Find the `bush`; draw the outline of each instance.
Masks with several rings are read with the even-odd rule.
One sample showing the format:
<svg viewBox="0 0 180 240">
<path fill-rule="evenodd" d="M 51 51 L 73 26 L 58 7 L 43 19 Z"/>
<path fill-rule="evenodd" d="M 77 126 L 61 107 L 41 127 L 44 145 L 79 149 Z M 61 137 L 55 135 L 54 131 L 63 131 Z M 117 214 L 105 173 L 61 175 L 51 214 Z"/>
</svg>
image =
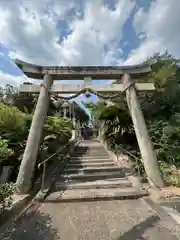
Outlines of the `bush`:
<svg viewBox="0 0 180 240">
<path fill-rule="evenodd" d="M 0 187 L 0 211 L 1 213 L 4 209 L 5 208 L 10 207 L 13 201 L 12 196 L 12 195 L 16 189 L 16 185 L 12 183 L 4 183 L 6 184 L 2 184 Z"/>
<path fill-rule="evenodd" d="M 71 138 L 72 134 L 73 126 L 72 122 L 68 118 L 64 118 L 55 116 L 51 116 L 47 117 L 44 127 L 46 133 L 48 133 L 56 135 L 59 141 L 64 142 L 66 142 Z"/>
<path fill-rule="evenodd" d="M 8 106 L 2 103 L 0 103 L 0 135 L 14 132 L 18 133 L 20 130 L 20 132 L 24 131 L 24 130 L 26 123 L 26 115 L 21 112 L 15 107 Z"/>
<path fill-rule="evenodd" d="M 13 154 L 14 152 L 12 149 L 8 148 L 8 141 L 6 140 L 0 140 L 0 164 L 2 160 L 7 158 L 8 156 Z"/>
<path fill-rule="evenodd" d="M 4 138 L 9 140 L 9 145 L 13 145 L 14 144 L 15 149 L 16 147 L 16 146 L 20 144 L 26 139 L 30 125 L 31 121 L 31 116 L 27 114 L 23 113 L 15 107 L 9 106 L 2 103 L 0 103 L 0 135 Z"/>
<path fill-rule="evenodd" d="M 180 60 L 175 58 L 166 52 L 163 54 L 156 54 L 151 58 L 147 60 L 149 64 L 153 58 L 157 61 L 152 67 L 152 71 L 146 81 L 154 82 L 156 88 L 155 91 L 145 92 L 138 92 L 138 98 L 144 115 L 147 122 L 150 135 L 153 144 L 158 156 L 158 160 L 165 177 L 172 185 L 180 186 L 180 179 L 179 175 L 180 169 L 180 147 L 179 149 L 180 141 L 180 103 L 179 99 L 180 93 L 180 71 L 179 64 Z M 106 119 L 110 118 L 111 121 L 106 121 L 106 123 L 104 134 L 104 139 L 106 140 L 113 151 L 117 151 L 117 147 L 121 145 L 125 149 L 139 157 L 140 153 L 134 133 L 134 131 L 128 131 L 125 127 L 126 133 L 121 134 L 121 128 L 123 121 L 123 115 L 113 110 L 114 119 L 112 119 L 111 112 L 106 110 L 106 114 L 102 117 Z M 95 109 L 100 112 L 99 115 L 102 115 L 102 108 Z M 139 163 L 134 163 L 135 168 L 139 168 Z M 120 98 L 117 106 L 120 106 L 122 102 Z M 115 121 L 118 117 L 119 115 L 119 122 Z M 126 118 L 124 122 L 129 124 Z M 142 167 L 142 173 L 145 171 Z"/>
</svg>

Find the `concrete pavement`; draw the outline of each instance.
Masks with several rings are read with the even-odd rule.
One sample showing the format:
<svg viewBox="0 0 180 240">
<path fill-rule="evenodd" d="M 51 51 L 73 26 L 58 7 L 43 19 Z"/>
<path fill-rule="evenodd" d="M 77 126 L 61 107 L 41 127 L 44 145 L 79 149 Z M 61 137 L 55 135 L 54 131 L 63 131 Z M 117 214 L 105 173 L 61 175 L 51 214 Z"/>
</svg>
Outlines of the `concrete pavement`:
<svg viewBox="0 0 180 240">
<path fill-rule="evenodd" d="M 49 203 L 45 201 L 38 209 L 32 209 L 26 212 L 24 216 L 11 226 L 8 226 L 3 233 L 0 233 L 0 239 L 13 240 L 32 240 L 30 239 L 45 240 L 49 239 L 54 240 L 60 239 L 67 240 L 116 240 L 132 240 L 136 239 L 141 240 L 159 240 L 163 239 L 174 240 L 180 239 L 174 235 L 178 234 L 177 230 L 172 226 L 164 226 L 163 221 L 158 218 L 148 206 L 145 202 L 140 199 L 136 200 L 127 200 L 83 202 L 81 203 Z"/>
</svg>

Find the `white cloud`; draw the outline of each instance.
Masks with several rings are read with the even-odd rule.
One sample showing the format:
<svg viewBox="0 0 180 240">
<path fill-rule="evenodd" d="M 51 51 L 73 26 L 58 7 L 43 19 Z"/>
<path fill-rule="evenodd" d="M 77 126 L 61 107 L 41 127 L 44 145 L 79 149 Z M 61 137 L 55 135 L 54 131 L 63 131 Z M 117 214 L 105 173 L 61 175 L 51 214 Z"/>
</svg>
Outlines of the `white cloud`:
<svg viewBox="0 0 180 240">
<path fill-rule="evenodd" d="M 84 0 L 82 6 L 84 15 L 80 18 L 80 0 L 13 0 L 9 1 L 5 0 L 1 0 L 0 5 L 0 32 L 1 40 L 5 46 L 11 49 L 10 56 L 17 56 L 24 60 L 38 64 L 50 65 L 54 64 L 63 65 L 91 65 L 116 64 L 121 54 L 121 49 L 118 49 L 118 44 L 122 36 L 123 27 L 131 12 L 135 5 L 134 0 L 122 0 L 117 3 L 114 11 L 104 6 L 101 0 Z M 70 32 L 60 44 L 59 39 L 63 37 L 63 28 L 59 22 L 65 19 Z M 73 10 L 75 14 L 69 12 Z"/>
<path fill-rule="evenodd" d="M 65 42 L 64 48 L 65 52 L 69 51 L 72 56 L 71 60 L 70 65 L 76 63 L 76 65 L 86 64 L 87 65 L 101 65 L 116 64 L 116 61 L 119 57 L 121 51 L 118 47 L 119 42 L 122 37 L 122 31 L 124 24 L 128 18 L 135 4 L 131 1 L 123 0 L 116 5 L 115 11 L 113 11 L 104 6 L 98 1 L 94 4 L 88 2 L 85 9 L 84 15 L 84 19 L 80 20 L 76 20 L 71 24 L 72 34 L 68 36 Z M 106 53 L 105 47 L 109 49 Z"/>
<path fill-rule="evenodd" d="M 25 80 L 25 78 L 22 74 L 22 76 L 14 76 L 7 73 L 1 72 L 0 70 L 0 86 L 5 86 L 7 84 L 18 86 L 20 84 Z"/>
<path fill-rule="evenodd" d="M 139 8 L 141 9 L 138 9 L 135 15 L 133 22 L 133 26 L 136 32 L 139 33 L 145 32 L 145 23 L 147 22 L 148 18 L 148 13 L 143 10 L 143 8 Z"/>
<path fill-rule="evenodd" d="M 180 57 L 180 49 L 179 45 L 180 41 L 180 33 L 179 29 L 180 17 L 180 1 L 174 0 L 168 1 L 170 0 L 157 0 L 152 2 L 149 12 L 144 12 L 143 9 L 139 9 L 135 15 L 133 25 L 136 32 L 140 39 L 143 36 L 140 46 L 135 51 L 134 49 L 124 64 L 133 64 L 137 63 L 142 62 L 148 57 L 152 56 L 153 53 L 158 52 L 162 53 L 167 50 L 176 57 Z"/>
</svg>

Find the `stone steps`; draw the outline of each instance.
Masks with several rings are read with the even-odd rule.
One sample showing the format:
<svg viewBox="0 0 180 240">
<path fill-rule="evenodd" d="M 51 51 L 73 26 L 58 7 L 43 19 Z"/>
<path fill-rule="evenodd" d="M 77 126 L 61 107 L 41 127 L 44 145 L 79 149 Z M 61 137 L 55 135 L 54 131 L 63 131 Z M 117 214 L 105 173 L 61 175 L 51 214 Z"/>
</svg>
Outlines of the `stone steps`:
<svg viewBox="0 0 180 240">
<path fill-rule="evenodd" d="M 68 179 L 80 181 L 92 181 L 100 179 L 105 179 L 110 178 L 108 179 L 119 178 L 124 178 L 125 176 L 124 172 L 120 171 L 118 172 L 114 171 L 116 172 L 99 172 L 88 174 L 78 173 L 80 174 L 65 174 L 61 175 L 61 178 L 64 179 Z"/>
<path fill-rule="evenodd" d="M 103 173 L 101 172 L 105 173 L 116 172 L 121 172 L 121 169 L 115 166 L 111 167 L 102 167 L 98 166 L 100 167 L 85 167 L 81 168 L 83 167 L 79 168 L 80 167 L 72 168 L 66 168 L 64 171 L 64 173 L 75 173 L 80 174 L 80 173 L 84 174 L 89 173 L 96 173 L 100 172 Z"/>
<path fill-rule="evenodd" d="M 94 167 L 107 166 L 113 167 L 111 166 L 117 166 L 115 165 L 114 164 L 114 163 L 110 161 L 102 162 L 104 161 L 77 161 L 76 163 L 72 162 L 72 163 L 69 162 L 67 166 L 69 168 L 72 166 L 79 167 L 77 166 L 82 167 L 82 166 L 87 167 L 92 167 L 90 166 Z"/>
<path fill-rule="evenodd" d="M 125 179 L 105 180 L 99 180 L 88 182 L 76 182 L 65 183 L 67 182 L 61 183 L 63 182 L 56 183 L 55 188 L 56 190 L 67 189 L 98 189 L 115 188 L 119 188 L 132 187 L 132 185 L 127 178 L 123 178 Z"/>
<path fill-rule="evenodd" d="M 77 152 L 75 149 L 75 154 L 70 158 L 68 163 L 62 174 L 58 175 L 58 177 L 54 183 L 50 194 L 47 199 L 47 201 L 58 202 L 88 201 L 107 200 L 126 199 L 139 198 L 148 194 L 144 191 L 139 191 L 132 187 L 132 183 L 128 179 L 122 169 L 116 165 L 116 164 L 109 156 L 99 144 L 97 149 L 91 140 L 91 146 L 89 151 L 88 145 L 88 141 L 86 141 L 86 147 L 78 147 Z"/>
<path fill-rule="evenodd" d="M 78 151 L 77 149 L 76 153 L 79 154 L 98 154 L 98 153 L 102 154 L 106 154 L 108 153 L 104 150 L 96 149 L 98 150 L 85 151 L 87 150 L 82 151 Z"/>
<path fill-rule="evenodd" d="M 93 153 L 91 154 L 96 153 L 100 153 L 107 154 L 107 153 L 104 149 L 98 148 L 97 149 L 93 149 L 89 150 L 90 149 L 83 149 L 85 150 L 81 149 L 77 149 L 76 152 L 77 153 L 91 153 L 89 154 Z"/>
<path fill-rule="evenodd" d="M 54 192 L 49 195 L 45 201 L 50 202 L 75 202 L 90 201 L 109 200 L 117 200 L 132 199 L 136 199 L 144 196 L 148 196 L 146 191 L 138 191 L 131 187 L 127 187 L 129 188 L 117 188 L 97 189 L 83 189 L 85 190 L 79 189 Z"/>
<path fill-rule="evenodd" d="M 82 160 L 84 161 L 77 161 L 74 163 L 75 162 L 70 162 L 68 163 L 68 167 L 74 165 L 79 166 L 77 165 L 81 166 L 85 165 L 83 166 L 90 166 L 96 164 L 96 166 L 104 166 L 102 165 L 107 166 L 109 165 L 114 166 L 114 163 L 111 161 L 105 161 L 107 162 L 101 161 L 95 161 L 97 160 L 93 161 L 95 160 L 90 161 L 86 161 Z"/>
<path fill-rule="evenodd" d="M 91 167 L 96 167 L 94 168 L 99 167 L 103 167 L 101 166 L 106 167 L 104 166 L 109 167 L 110 167 L 114 166 L 114 162 L 93 162 L 93 163 L 86 161 L 88 162 L 81 162 L 77 163 L 76 161 L 74 164 L 74 162 L 67 164 L 67 168 L 76 168 Z"/>
<path fill-rule="evenodd" d="M 72 158 L 89 158 L 87 159 L 94 158 L 103 158 L 101 159 L 105 158 L 109 158 L 109 155 L 105 154 L 106 155 L 96 154 L 92 155 L 84 154 L 80 155 L 82 154 L 75 154 L 77 155 L 73 155 Z"/>
<path fill-rule="evenodd" d="M 70 157 L 72 158 L 68 161 L 70 162 L 75 162 L 79 160 L 80 161 L 90 161 L 88 162 L 93 161 L 102 161 L 100 162 L 112 161 L 113 162 L 113 160 L 112 160 L 108 157 L 100 158 L 102 157 L 92 157 L 94 158 L 85 157 L 81 156 L 83 157 Z"/>
<path fill-rule="evenodd" d="M 114 163 L 113 162 L 109 160 L 110 161 L 106 160 L 108 161 L 99 161 L 95 160 L 87 161 L 89 160 L 85 161 L 87 160 L 81 160 L 83 161 L 69 162 L 68 165 L 69 166 L 76 164 L 74 165 L 81 165 L 79 166 L 84 165 L 98 164 L 96 166 L 98 165 L 99 166 L 105 165 L 103 166 L 107 165 L 110 165 L 111 163 L 111 166 L 114 166 Z"/>
</svg>

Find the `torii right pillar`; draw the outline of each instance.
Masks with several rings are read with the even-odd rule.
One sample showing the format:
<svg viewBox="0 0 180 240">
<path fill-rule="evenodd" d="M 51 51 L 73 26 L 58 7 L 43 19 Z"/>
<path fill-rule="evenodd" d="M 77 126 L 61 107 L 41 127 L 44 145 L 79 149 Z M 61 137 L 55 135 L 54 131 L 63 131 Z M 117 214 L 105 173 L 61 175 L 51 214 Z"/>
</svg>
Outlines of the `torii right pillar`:
<svg viewBox="0 0 180 240">
<path fill-rule="evenodd" d="M 149 184 L 153 187 L 157 187 L 161 188 L 165 186 L 165 184 L 161 174 L 157 160 L 157 157 L 152 144 L 151 140 L 149 136 L 146 124 L 144 118 L 137 96 L 135 87 L 133 81 L 129 75 L 125 74 L 122 79 L 124 86 L 126 90 L 126 96 L 127 102 L 132 119 L 133 124 L 141 154 L 144 165 L 145 170 L 147 175 Z"/>
</svg>

